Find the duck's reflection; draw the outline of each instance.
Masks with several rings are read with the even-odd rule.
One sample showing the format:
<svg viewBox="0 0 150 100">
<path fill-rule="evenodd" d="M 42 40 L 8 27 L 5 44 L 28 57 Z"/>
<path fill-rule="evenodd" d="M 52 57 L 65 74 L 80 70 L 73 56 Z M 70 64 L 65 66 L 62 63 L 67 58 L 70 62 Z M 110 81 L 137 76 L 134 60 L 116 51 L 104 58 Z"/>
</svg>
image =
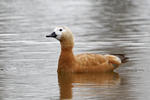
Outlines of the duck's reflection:
<svg viewBox="0 0 150 100">
<path fill-rule="evenodd" d="M 92 88 L 92 86 L 98 86 L 102 87 L 107 86 L 114 86 L 120 83 L 120 78 L 119 74 L 115 72 L 110 72 L 112 73 L 58 73 L 58 79 L 60 90 L 60 99 L 71 99 L 73 96 L 72 88 L 76 88 L 76 87 L 80 88 L 80 86 L 84 86 L 84 85 L 88 87 L 88 88 Z"/>
</svg>

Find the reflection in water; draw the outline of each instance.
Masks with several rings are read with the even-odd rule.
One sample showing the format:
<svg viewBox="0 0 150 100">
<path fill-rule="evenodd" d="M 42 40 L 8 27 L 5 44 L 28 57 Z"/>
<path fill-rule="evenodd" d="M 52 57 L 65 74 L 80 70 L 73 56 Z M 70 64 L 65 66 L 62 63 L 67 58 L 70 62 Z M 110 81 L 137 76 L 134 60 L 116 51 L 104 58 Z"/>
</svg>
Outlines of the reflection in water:
<svg viewBox="0 0 150 100">
<path fill-rule="evenodd" d="M 110 87 L 111 88 L 115 86 L 116 85 L 120 84 L 120 78 L 118 73 L 112 72 L 110 73 L 58 73 L 58 79 L 60 90 L 60 99 L 71 99 L 75 97 L 73 92 L 73 88 L 79 88 L 79 90 L 81 93 L 80 89 L 81 91 L 83 87 L 86 88 L 90 88 L 92 89 L 90 90 L 86 91 L 86 94 L 93 95 L 95 95 L 96 91 L 95 92 L 92 90 L 93 87 L 102 88 L 108 89 L 106 88 Z M 105 90 L 104 89 L 101 90 L 96 92 L 98 92 L 102 94 L 104 93 L 101 93 Z M 88 91 L 90 93 L 87 93 Z M 100 94 L 96 94 L 99 95 L 100 95 Z"/>
</svg>

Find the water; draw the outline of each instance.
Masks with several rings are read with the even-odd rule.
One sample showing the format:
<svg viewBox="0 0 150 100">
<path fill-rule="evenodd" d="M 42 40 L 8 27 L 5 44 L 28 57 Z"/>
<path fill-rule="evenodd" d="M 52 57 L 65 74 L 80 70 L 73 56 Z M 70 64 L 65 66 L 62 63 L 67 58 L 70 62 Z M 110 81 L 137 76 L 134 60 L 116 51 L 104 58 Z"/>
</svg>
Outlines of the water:
<svg viewBox="0 0 150 100">
<path fill-rule="evenodd" d="M 97 100 L 150 100 L 150 80 L 149 76 L 150 70 L 149 53 L 150 55 L 150 21 L 150 0 L 79 0 L 81 1 L 73 0 L 0 0 L 0 100 L 52 100 L 63 99 L 84 100 L 88 100 L 92 99 Z M 73 31 L 75 38 L 75 46 L 74 50 L 75 54 L 86 52 L 93 53 L 100 53 L 104 54 L 109 53 L 123 53 L 130 58 L 130 61 L 119 68 L 114 73 L 104 74 L 79 74 L 57 75 L 57 63 L 60 51 L 60 46 L 58 41 L 54 39 L 48 39 L 44 36 L 52 32 L 52 29 L 58 25 L 66 25 Z"/>
</svg>

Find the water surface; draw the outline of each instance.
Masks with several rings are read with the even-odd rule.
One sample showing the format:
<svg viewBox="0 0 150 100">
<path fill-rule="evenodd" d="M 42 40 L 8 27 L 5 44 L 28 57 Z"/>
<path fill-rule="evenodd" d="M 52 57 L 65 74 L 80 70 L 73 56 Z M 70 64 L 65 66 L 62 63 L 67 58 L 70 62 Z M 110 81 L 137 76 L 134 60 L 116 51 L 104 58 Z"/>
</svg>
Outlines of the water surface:
<svg viewBox="0 0 150 100">
<path fill-rule="evenodd" d="M 150 80 L 149 76 L 150 70 L 149 63 L 150 47 L 150 5 L 150 0 L 84 0 L 77 1 L 77 0 L 11 0 L 0 0 L 0 100 L 49 100 L 62 99 L 85 100 L 95 99 L 96 100 L 137 100 L 150 100 Z M 122 53 L 127 55 L 130 59 L 130 61 L 119 68 L 113 73 L 101 74 L 69 74 L 67 75 L 57 74 L 57 63 L 60 51 L 60 46 L 58 41 L 54 39 L 49 39 L 45 38 L 45 35 L 52 32 L 53 28 L 58 25 L 66 25 L 73 31 L 75 38 L 75 44 L 74 53 L 77 54 L 85 52 L 106 54 L 111 53 Z"/>
</svg>

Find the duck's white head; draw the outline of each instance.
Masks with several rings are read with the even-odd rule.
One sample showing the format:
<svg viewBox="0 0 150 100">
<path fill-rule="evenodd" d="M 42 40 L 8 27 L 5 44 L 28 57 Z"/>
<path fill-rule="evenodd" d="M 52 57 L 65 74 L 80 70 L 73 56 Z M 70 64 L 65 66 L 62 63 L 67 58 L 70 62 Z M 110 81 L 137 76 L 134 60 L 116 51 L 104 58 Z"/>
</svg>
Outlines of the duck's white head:
<svg viewBox="0 0 150 100">
<path fill-rule="evenodd" d="M 71 31 L 68 27 L 64 26 L 57 26 L 51 34 L 45 36 L 47 37 L 51 37 L 55 38 L 60 41 L 62 46 L 68 46 L 72 45 L 73 47 L 74 43 L 74 40 L 73 35 Z"/>
<path fill-rule="evenodd" d="M 63 28 L 64 27 L 59 26 L 57 27 L 56 27 L 52 33 L 48 35 L 45 36 L 48 37 L 52 37 L 58 39 L 56 40 L 60 40 L 62 36 L 63 32 L 67 31 Z"/>
</svg>

